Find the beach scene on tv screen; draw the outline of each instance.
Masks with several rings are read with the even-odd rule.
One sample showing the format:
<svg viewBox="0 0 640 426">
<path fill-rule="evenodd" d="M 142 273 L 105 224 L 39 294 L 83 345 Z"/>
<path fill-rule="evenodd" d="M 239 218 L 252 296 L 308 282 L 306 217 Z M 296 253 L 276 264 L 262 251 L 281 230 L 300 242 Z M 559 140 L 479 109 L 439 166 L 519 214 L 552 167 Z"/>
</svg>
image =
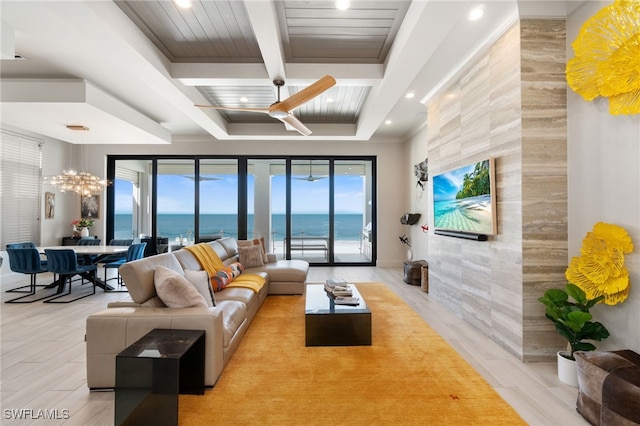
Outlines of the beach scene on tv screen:
<svg viewBox="0 0 640 426">
<path fill-rule="evenodd" d="M 490 161 L 489 159 L 444 173 L 433 177 L 434 223 L 436 229 L 461 231 L 484 234 L 493 234 L 492 200 L 491 191 L 491 174 Z"/>
</svg>

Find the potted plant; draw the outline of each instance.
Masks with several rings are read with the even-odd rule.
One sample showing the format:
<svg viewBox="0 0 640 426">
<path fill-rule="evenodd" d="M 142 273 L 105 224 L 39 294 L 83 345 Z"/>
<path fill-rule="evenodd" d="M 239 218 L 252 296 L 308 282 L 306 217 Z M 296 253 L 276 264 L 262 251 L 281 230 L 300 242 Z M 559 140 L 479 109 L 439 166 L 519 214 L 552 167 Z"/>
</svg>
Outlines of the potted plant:
<svg viewBox="0 0 640 426">
<path fill-rule="evenodd" d="M 577 386 L 577 376 L 575 370 L 575 360 L 574 355 L 575 351 L 592 351 L 596 349 L 595 345 L 585 340 L 601 341 L 609 337 L 609 332 L 601 322 L 592 322 L 591 308 L 603 300 L 605 296 L 601 295 L 593 299 L 588 299 L 585 292 L 576 285 L 569 283 L 562 289 L 548 289 L 538 300 L 545 305 L 545 316 L 554 323 L 556 331 L 567 340 L 570 351 L 558 351 L 558 375 L 562 381 L 573 386 Z"/>
<path fill-rule="evenodd" d="M 79 219 L 81 220 L 76 220 L 72 222 L 73 227 L 75 232 L 73 233 L 78 232 L 81 237 L 88 237 L 89 235 L 89 228 L 93 226 L 94 224 L 94 220 L 92 219 Z"/>
</svg>

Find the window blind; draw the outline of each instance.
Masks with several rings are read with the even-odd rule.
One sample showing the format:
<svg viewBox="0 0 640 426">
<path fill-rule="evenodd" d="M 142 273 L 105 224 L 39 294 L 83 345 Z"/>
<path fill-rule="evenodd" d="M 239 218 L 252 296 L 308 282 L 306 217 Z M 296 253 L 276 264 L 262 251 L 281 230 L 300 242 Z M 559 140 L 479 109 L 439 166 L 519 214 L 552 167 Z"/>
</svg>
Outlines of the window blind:
<svg viewBox="0 0 640 426">
<path fill-rule="evenodd" d="M 0 129 L 0 229 L 0 249 L 4 250 L 7 243 L 30 241 L 40 245 L 41 182 L 42 172 L 41 162 L 42 141 L 3 129 Z"/>
</svg>

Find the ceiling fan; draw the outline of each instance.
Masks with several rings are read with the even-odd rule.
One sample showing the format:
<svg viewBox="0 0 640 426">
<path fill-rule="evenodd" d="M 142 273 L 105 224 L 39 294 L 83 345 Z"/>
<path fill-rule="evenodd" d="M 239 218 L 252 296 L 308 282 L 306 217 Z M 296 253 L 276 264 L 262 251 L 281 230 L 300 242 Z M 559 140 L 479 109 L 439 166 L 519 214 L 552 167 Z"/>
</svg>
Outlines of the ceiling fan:
<svg viewBox="0 0 640 426">
<path fill-rule="evenodd" d="M 285 84 L 284 80 L 274 80 L 273 83 L 278 89 L 278 94 L 277 101 L 265 108 L 254 108 L 232 107 L 201 105 L 195 105 L 198 107 L 234 111 L 241 111 L 265 113 L 271 117 L 279 120 L 284 123 L 287 128 L 291 128 L 306 136 L 310 135 L 312 132 L 290 112 L 305 103 L 324 92 L 336 84 L 335 80 L 331 75 L 326 75 L 310 85 L 284 100 L 280 101 L 280 88 Z"/>
<path fill-rule="evenodd" d="M 312 162 L 310 159 L 309 164 L 309 176 L 305 177 L 298 177 L 294 179 L 307 181 L 310 182 L 314 182 L 325 178 L 328 176 L 313 176 L 312 173 Z"/>
<path fill-rule="evenodd" d="M 212 177 L 200 176 L 199 179 L 199 181 L 208 181 L 223 180 L 222 178 L 216 177 Z M 184 177 L 191 180 L 195 181 L 195 176 L 185 175 L 181 175 Z"/>
</svg>

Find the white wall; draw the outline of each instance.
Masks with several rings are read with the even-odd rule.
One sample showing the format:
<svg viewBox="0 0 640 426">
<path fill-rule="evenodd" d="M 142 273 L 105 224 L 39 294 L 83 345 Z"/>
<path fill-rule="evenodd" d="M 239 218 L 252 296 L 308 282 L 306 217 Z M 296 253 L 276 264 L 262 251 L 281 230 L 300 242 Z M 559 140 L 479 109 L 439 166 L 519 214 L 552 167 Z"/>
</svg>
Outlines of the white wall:
<svg viewBox="0 0 640 426">
<path fill-rule="evenodd" d="M 627 348 L 640 352 L 640 116 L 615 116 L 608 113 L 608 100 L 600 98 L 589 103 L 568 88 L 568 140 L 569 232 L 569 257 L 579 255 L 582 240 L 597 222 L 601 221 L 616 224 L 626 229 L 632 238 L 635 248 L 633 253 L 626 255 L 625 262 L 630 274 L 631 290 L 629 299 L 622 304 L 614 306 L 598 305 L 592 312 L 596 320 L 601 321 L 610 331 L 611 337 L 597 345 L 599 349 L 608 350 Z M 567 58 L 574 56 L 571 46 L 584 22 L 603 8 L 603 2 L 588 2 L 567 20 Z"/>
<path fill-rule="evenodd" d="M 55 194 L 55 209 L 54 218 L 50 219 L 45 218 L 43 209 L 41 224 L 41 245 L 60 245 L 62 237 L 70 236 L 72 232 L 72 227 L 71 222 L 76 219 L 80 219 L 80 196 L 72 192 L 68 192 L 62 193 L 57 189 L 44 184 L 42 188 L 44 201 L 44 192 L 51 192 Z M 67 143 L 56 140 L 50 139 L 44 142 L 42 153 L 43 163 L 42 168 L 43 176 L 51 176 L 61 174 L 64 169 L 77 168 L 75 161 L 78 156 L 76 153 L 77 147 Z"/>
<path fill-rule="evenodd" d="M 424 182 L 424 192 L 417 187 L 417 179 L 414 173 L 414 165 L 423 161 L 427 158 L 428 150 L 427 130 L 426 126 L 415 134 L 407 143 L 407 160 L 405 166 L 405 173 L 408 182 L 407 189 L 407 212 L 421 214 L 419 222 L 412 226 L 405 226 L 403 227 L 410 239 L 414 256 L 414 260 L 428 260 L 429 256 L 428 247 L 428 243 L 429 233 L 423 231 L 421 226 L 429 223 L 433 223 L 431 191 L 427 190 L 428 182 Z"/>
<path fill-rule="evenodd" d="M 405 189 L 407 185 L 404 145 L 395 143 L 330 141 L 325 142 L 311 141 L 221 141 L 207 138 L 196 141 L 175 141 L 170 145 L 100 145 L 90 146 L 89 171 L 100 176 L 106 176 L 106 155 L 125 154 L 138 154 L 142 155 L 157 154 L 246 155 L 370 155 L 377 156 L 377 176 L 378 208 L 377 212 L 378 238 L 377 265 L 383 267 L 401 267 L 405 256 L 404 246 L 397 238 L 405 231 L 399 220 L 407 208 L 405 201 Z M 103 237 L 105 230 L 104 220 L 97 221 L 92 232 Z M 104 200 L 102 200 L 101 219 L 105 210 Z"/>
</svg>

